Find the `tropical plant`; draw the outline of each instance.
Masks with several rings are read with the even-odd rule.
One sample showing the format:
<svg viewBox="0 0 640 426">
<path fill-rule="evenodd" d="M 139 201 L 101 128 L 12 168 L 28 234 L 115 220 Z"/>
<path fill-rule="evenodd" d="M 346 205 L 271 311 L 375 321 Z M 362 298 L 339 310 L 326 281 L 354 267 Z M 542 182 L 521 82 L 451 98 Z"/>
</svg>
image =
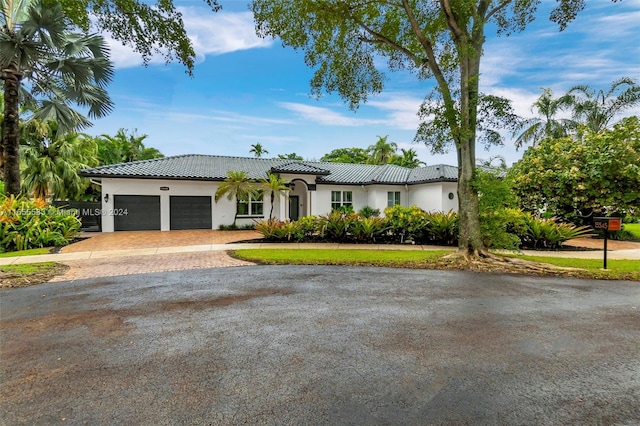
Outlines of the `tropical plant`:
<svg viewBox="0 0 640 426">
<path fill-rule="evenodd" d="M 335 149 L 321 157 L 320 161 L 325 162 L 349 163 L 352 164 L 363 164 L 367 163 L 369 159 L 369 155 L 367 150 L 362 148 L 352 147 L 354 148 L 341 148 Z"/>
<path fill-rule="evenodd" d="M 619 114 L 640 104 L 640 88 L 632 78 L 622 78 L 613 82 L 609 88 L 605 91 L 601 89 L 597 91 L 586 85 L 580 85 L 572 87 L 567 93 L 568 104 L 573 110 L 573 119 L 577 122 L 584 125 L 590 130 L 594 132 L 598 132 L 607 128 L 613 119 Z"/>
<path fill-rule="evenodd" d="M 256 189 L 253 184 L 249 179 L 247 172 L 243 171 L 228 171 L 226 179 L 220 183 L 214 197 L 216 204 L 224 195 L 230 201 L 235 199 L 235 211 L 233 225 L 235 228 L 238 214 L 238 201 L 241 199 L 246 199 L 254 193 Z"/>
<path fill-rule="evenodd" d="M 426 164 L 417 157 L 417 153 L 414 149 L 410 149 L 406 150 L 401 148 L 401 155 L 394 155 L 389 162 L 396 165 L 409 168 L 416 168 L 422 166 Z"/>
<path fill-rule="evenodd" d="M 291 190 L 288 185 L 290 183 L 285 179 L 284 179 L 278 174 L 272 173 L 268 173 L 267 178 L 263 178 L 257 187 L 263 192 L 264 196 L 269 195 L 271 204 L 269 218 L 272 218 L 275 201 L 280 199 L 283 194 Z"/>
<path fill-rule="evenodd" d="M 278 154 L 277 158 L 280 159 L 290 160 L 303 161 L 304 159 L 303 157 L 293 152 L 294 153 L 282 154 Z"/>
<path fill-rule="evenodd" d="M 352 224 L 350 228 L 350 232 L 354 239 L 361 242 L 376 242 L 376 238 L 384 234 L 388 230 L 387 222 L 384 218 L 376 217 L 363 217 L 359 216 Z"/>
<path fill-rule="evenodd" d="M 394 157 L 398 148 L 396 142 L 388 142 L 388 135 L 384 136 L 385 137 L 378 136 L 378 139 L 374 145 L 369 146 L 368 150 L 369 152 L 369 156 L 368 163 L 380 165 L 389 163 Z"/>
<path fill-rule="evenodd" d="M 436 151 L 442 151 L 454 143 L 457 154 L 459 171 L 458 186 L 460 214 L 459 221 L 460 232 L 459 249 L 464 256 L 480 256 L 485 249 L 480 229 L 478 198 L 471 185 L 475 164 L 476 139 L 494 143 L 496 132 L 489 128 L 493 122 L 479 120 L 481 57 L 486 51 L 487 28 L 501 33 L 509 33 L 522 30 L 533 20 L 539 1 L 493 0 L 471 0 L 427 2 L 374 0 L 361 2 L 332 1 L 328 2 L 253 0 L 252 4 L 258 36 L 277 37 L 285 45 L 303 51 L 305 63 L 316 70 L 310 84 L 312 93 L 319 96 L 324 92 L 338 92 L 353 109 L 367 100 L 369 95 L 381 92 L 387 79 L 380 66 L 380 60 L 386 60 L 390 71 L 407 70 L 418 79 L 435 78 L 435 90 L 427 96 L 419 113 L 424 120 L 418 129 L 416 140 L 427 143 Z M 551 17 L 563 30 L 584 6 L 584 0 L 562 1 L 551 13 Z M 501 109 L 496 102 L 492 110 L 497 120 Z"/>
<path fill-rule="evenodd" d="M 113 74 L 113 68 L 108 59 L 108 50 L 104 39 L 98 35 L 88 35 L 72 32 L 72 27 L 58 4 L 43 6 L 42 0 L 0 0 L 0 79 L 3 83 L 4 97 L 4 117 L 2 141 L 4 168 L 5 191 L 9 194 L 18 194 L 20 190 L 19 151 L 20 136 L 19 132 L 20 104 L 29 105 L 33 113 L 32 118 L 44 121 L 51 119 L 57 122 L 61 133 L 90 126 L 89 120 L 68 105 L 74 103 L 88 110 L 88 118 L 97 118 L 107 115 L 112 109 L 113 105 L 105 89 Z"/>
<path fill-rule="evenodd" d="M 356 218 L 355 214 L 338 210 L 333 210 L 327 215 L 323 215 L 318 217 L 321 231 L 321 237 L 330 239 L 332 240 L 341 241 L 345 240 L 350 229 Z"/>
<path fill-rule="evenodd" d="M 481 227 L 483 238 L 487 247 L 503 249 L 517 249 L 521 243 L 520 239 L 514 232 L 514 220 L 513 211 L 517 206 L 517 200 L 508 180 L 500 177 L 501 170 L 477 168 L 474 183 L 479 195 Z"/>
<path fill-rule="evenodd" d="M 565 95 L 559 98 L 554 98 L 551 88 L 544 88 L 542 94 L 533 105 L 532 109 L 535 109 L 540 118 L 531 118 L 522 120 L 516 127 L 513 136 L 518 135 L 514 143 L 517 149 L 525 145 L 530 143 L 535 146 L 543 139 L 548 137 L 553 138 L 560 138 L 568 135 L 570 131 L 576 127 L 576 123 L 571 119 L 556 118 L 559 113 L 570 105 L 571 99 L 570 95 Z"/>
<path fill-rule="evenodd" d="M 558 222 L 555 217 L 546 219 L 530 215 L 525 215 L 523 231 L 521 238 L 523 246 L 528 248 L 543 249 L 557 249 L 566 241 L 591 234 L 592 230 L 589 226 L 576 226 L 572 224 Z"/>
<path fill-rule="evenodd" d="M 260 143 L 256 143 L 251 145 L 251 148 L 249 152 L 254 154 L 254 157 L 259 158 L 260 158 L 264 155 L 269 153 Z"/>
<path fill-rule="evenodd" d="M 97 149 L 94 140 L 90 137 L 73 133 L 59 134 L 56 122 L 49 122 L 44 125 L 45 132 L 37 136 L 33 133 L 24 142 L 21 146 L 22 168 L 22 193 L 31 193 L 34 198 L 47 199 L 66 200 L 64 199 L 76 200 L 80 198 L 90 183 L 88 179 L 80 177 L 78 172 L 83 169 L 97 166 Z"/>
<path fill-rule="evenodd" d="M 635 215 L 639 211 L 640 201 L 640 122 L 637 117 L 627 117 L 609 129 L 600 132 L 586 131 L 581 138 L 544 139 L 538 146 L 527 149 L 522 159 L 511 168 L 508 174 L 522 209 L 531 212 L 546 212 L 547 215 L 560 217 L 564 221 L 580 224 L 591 224 L 593 215 L 608 214 Z"/>
<path fill-rule="evenodd" d="M 368 218 L 373 217 L 378 217 L 380 214 L 380 209 L 376 209 L 370 206 L 364 206 L 363 208 L 358 211 L 358 215 L 362 217 Z"/>
<path fill-rule="evenodd" d="M 18 197 L 10 196 L 0 196 L 0 251 L 15 251 L 43 247 L 62 246 L 66 245 L 77 235 L 81 225 L 80 220 L 68 210 L 61 210 L 49 205 L 42 200 L 31 200 L 23 196 Z"/>
<path fill-rule="evenodd" d="M 130 132 L 125 129 L 119 129 L 114 136 L 104 134 L 96 138 L 96 142 L 98 147 L 98 157 L 101 165 L 106 165 L 160 158 L 165 157 L 158 149 L 151 147 L 146 147 L 143 142 L 149 135 L 138 135 L 136 129 Z"/>
<path fill-rule="evenodd" d="M 416 206 L 407 207 L 399 205 L 386 208 L 384 212 L 391 234 L 402 243 L 409 241 L 415 242 L 423 240 L 428 222 L 427 213 L 423 210 Z"/>
<path fill-rule="evenodd" d="M 423 238 L 433 244 L 448 245 L 454 245 L 457 243 L 458 233 L 458 217 L 456 212 L 451 210 L 447 212 L 425 212 L 426 224 L 423 234 Z"/>
</svg>

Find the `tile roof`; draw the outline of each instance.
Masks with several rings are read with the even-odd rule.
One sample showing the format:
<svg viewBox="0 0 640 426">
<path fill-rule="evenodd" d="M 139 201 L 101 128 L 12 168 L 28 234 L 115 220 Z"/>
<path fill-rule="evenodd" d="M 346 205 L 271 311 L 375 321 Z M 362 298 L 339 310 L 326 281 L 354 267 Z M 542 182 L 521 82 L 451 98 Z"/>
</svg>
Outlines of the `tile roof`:
<svg viewBox="0 0 640 426">
<path fill-rule="evenodd" d="M 422 167 L 411 169 L 389 164 L 383 165 L 354 164 L 304 161 L 294 161 L 287 159 L 271 159 L 189 154 L 150 160 L 102 166 L 81 171 L 82 176 L 93 178 L 137 178 L 223 181 L 227 176 L 228 171 L 246 171 L 250 179 L 260 179 L 266 177 L 269 172 L 316 175 L 316 183 L 353 184 L 361 185 L 382 184 L 415 184 L 439 181 L 457 181 L 457 168 L 453 166 L 439 165 Z"/>
</svg>

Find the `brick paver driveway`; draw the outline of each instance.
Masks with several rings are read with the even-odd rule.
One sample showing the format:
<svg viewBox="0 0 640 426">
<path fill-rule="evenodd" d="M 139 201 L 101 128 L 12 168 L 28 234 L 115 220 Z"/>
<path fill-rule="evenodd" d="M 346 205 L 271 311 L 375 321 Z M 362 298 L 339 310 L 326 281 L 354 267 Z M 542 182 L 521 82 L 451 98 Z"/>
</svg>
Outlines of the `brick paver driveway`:
<svg viewBox="0 0 640 426">
<path fill-rule="evenodd" d="M 250 230 L 244 231 L 193 230 L 177 230 L 175 231 L 129 231 L 93 234 L 90 238 L 70 245 L 62 249 L 63 253 L 94 251 L 102 251 L 147 248 L 203 245 L 212 244 L 223 244 L 260 238 L 262 237 L 258 232 Z"/>
<path fill-rule="evenodd" d="M 64 275 L 56 277 L 51 281 L 56 282 L 90 278 L 195 269 L 251 265 L 253 264 L 231 258 L 223 251 L 207 251 L 188 251 L 163 254 L 108 256 L 88 259 L 64 261 L 70 268 Z M 259 238 L 260 234 L 254 231 L 188 230 L 190 231 L 146 231 L 105 233 L 97 234 L 85 240 L 73 244 L 64 248 L 62 253 L 88 252 L 106 252 L 116 250 L 121 250 L 147 248 L 201 246 L 231 243 Z"/>
</svg>

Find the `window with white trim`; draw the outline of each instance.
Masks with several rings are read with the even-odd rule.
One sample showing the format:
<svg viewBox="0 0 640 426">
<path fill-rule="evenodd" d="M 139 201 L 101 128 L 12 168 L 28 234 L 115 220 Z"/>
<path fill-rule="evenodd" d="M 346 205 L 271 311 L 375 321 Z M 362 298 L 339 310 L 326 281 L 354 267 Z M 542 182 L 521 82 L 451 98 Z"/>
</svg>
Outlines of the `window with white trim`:
<svg viewBox="0 0 640 426">
<path fill-rule="evenodd" d="M 352 197 L 352 191 L 331 191 L 331 209 L 338 209 L 342 206 L 353 206 Z"/>
<path fill-rule="evenodd" d="M 261 192 L 256 194 L 252 194 L 247 197 L 238 199 L 238 209 L 238 216 L 263 216 L 263 195 Z"/>
<path fill-rule="evenodd" d="M 399 191 L 389 191 L 388 194 L 388 198 L 387 205 L 388 207 L 392 207 L 396 205 L 400 205 L 401 203 L 401 192 Z"/>
</svg>

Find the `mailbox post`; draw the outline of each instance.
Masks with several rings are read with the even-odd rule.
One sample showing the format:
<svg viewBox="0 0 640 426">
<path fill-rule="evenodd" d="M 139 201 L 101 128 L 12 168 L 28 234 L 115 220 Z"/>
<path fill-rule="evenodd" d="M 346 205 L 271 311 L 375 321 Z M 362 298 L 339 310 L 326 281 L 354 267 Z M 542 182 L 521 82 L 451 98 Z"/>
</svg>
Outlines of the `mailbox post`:
<svg viewBox="0 0 640 426">
<path fill-rule="evenodd" d="M 604 230 L 604 269 L 607 269 L 607 249 L 608 235 L 609 231 L 617 231 L 621 230 L 622 219 L 619 217 L 594 217 L 594 228 Z"/>
</svg>

